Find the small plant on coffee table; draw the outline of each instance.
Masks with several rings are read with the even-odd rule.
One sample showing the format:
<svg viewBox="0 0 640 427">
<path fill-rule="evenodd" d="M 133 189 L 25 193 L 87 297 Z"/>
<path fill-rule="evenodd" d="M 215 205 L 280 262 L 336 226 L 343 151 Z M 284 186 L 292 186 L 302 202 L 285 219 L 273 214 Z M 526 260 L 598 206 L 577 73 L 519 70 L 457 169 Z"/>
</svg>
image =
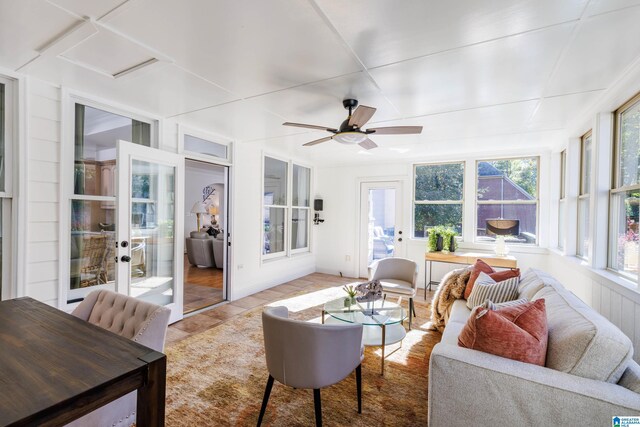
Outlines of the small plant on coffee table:
<svg viewBox="0 0 640 427">
<path fill-rule="evenodd" d="M 348 297 L 344 299 L 344 303 L 345 307 L 349 307 L 354 304 L 355 304 L 356 300 L 355 298 L 357 294 L 356 288 L 352 285 L 345 285 L 344 287 L 343 285 L 343 290 L 347 293 Z"/>
</svg>

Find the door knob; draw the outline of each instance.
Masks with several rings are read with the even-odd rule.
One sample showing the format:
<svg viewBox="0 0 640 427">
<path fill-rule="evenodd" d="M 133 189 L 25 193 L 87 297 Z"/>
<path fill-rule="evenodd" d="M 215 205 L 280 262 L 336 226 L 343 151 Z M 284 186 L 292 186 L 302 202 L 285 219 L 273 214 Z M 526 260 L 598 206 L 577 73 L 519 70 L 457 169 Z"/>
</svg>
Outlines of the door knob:
<svg viewBox="0 0 640 427">
<path fill-rule="evenodd" d="M 402 237 L 398 238 L 398 241 L 401 242 L 402 242 Z"/>
<path fill-rule="evenodd" d="M 130 256 L 124 255 L 121 257 L 121 261 L 124 262 L 130 262 L 131 258 Z"/>
</svg>

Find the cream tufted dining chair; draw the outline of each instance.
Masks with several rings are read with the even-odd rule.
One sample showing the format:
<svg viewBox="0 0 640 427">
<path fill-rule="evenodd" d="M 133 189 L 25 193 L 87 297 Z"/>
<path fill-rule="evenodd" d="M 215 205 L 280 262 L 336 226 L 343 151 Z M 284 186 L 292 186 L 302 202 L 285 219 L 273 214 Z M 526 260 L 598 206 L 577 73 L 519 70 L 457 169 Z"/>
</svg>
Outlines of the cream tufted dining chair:
<svg viewBox="0 0 640 427">
<path fill-rule="evenodd" d="M 72 315 L 157 351 L 163 351 L 170 312 L 168 308 L 142 301 L 138 299 L 106 290 L 96 290 L 87 295 L 83 301 L 73 310 Z M 126 395 L 66 425 L 75 427 L 84 426 L 98 427 L 127 426 L 134 424 L 136 419 L 137 390 Z"/>
<path fill-rule="evenodd" d="M 316 426 L 322 426 L 320 389 L 338 383 L 355 370 L 358 402 L 358 413 L 361 413 L 361 362 L 363 358 L 362 335 L 364 327 L 360 324 L 330 325 L 312 323 L 289 319 L 287 307 L 268 307 L 263 311 L 262 318 L 266 361 L 269 374 L 262 405 L 257 425 L 260 426 L 265 412 L 274 380 L 291 387 L 314 390 L 314 398 Z"/>
</svg>

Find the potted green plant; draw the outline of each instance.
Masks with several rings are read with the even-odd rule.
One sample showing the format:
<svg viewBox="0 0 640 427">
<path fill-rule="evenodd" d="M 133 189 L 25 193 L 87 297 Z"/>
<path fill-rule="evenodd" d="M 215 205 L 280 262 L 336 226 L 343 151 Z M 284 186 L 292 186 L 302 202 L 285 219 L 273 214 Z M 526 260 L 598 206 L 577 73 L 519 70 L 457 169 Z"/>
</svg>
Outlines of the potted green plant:
<svg viewBox="0 0 640 427">
<path fill-rule="evenodd" d="M 355 298 L 357 294 L 357 292 L 354 286 L 352 285 L 346 285 L 342 287 L 345 292 L 346 292 L 348 296 L 344 299 L 344 306 L 346 307 L 350 307 L 350 306 L 355 304 L 356 303 L 356 299 Z"/>
<path fill-rule="evenodd" d="M 458 234 L 452 227 L 436 226 L 429 230 L 427 245 L 428 250 L 431 252 L 437 251 L 452 252 L 456 250 L 457 243 L 455 238 Z"/>
</svg>

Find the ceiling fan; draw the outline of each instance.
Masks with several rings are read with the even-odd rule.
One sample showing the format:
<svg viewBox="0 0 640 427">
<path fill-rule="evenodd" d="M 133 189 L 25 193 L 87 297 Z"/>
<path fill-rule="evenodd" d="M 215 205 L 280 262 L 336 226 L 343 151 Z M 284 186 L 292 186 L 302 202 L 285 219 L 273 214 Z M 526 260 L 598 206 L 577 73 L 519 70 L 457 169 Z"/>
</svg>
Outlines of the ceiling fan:
<svg viewBox="0 0 640 427">
<path fill-rule="evenodd" d="M 375 108 L 362 105 L 358 107 L 358 101 L 354 99 L 344 99 L 343 104 L 344 108 L 349 110 L 349 117 L 342 123 L 338 129 L 315 125 L 287 122 L 282 125 L 289 126 L 307 128 L 311 129 L 324 130 L 334 135 L 322 138 L 303 144 L 305 146 L 311 146 L 325 142 L 330 140 L 334 140 L 343 144 L 357 144 L 368 150 L 379 146 L 367 137 L 372 134 L 377 134 L 381 135 L 390 134 L 420 134 L 422 131 L 422 126 L 398 126 L 363 129 L 361 128 L 369 121 L 376 111 Z"/>
</svg>

